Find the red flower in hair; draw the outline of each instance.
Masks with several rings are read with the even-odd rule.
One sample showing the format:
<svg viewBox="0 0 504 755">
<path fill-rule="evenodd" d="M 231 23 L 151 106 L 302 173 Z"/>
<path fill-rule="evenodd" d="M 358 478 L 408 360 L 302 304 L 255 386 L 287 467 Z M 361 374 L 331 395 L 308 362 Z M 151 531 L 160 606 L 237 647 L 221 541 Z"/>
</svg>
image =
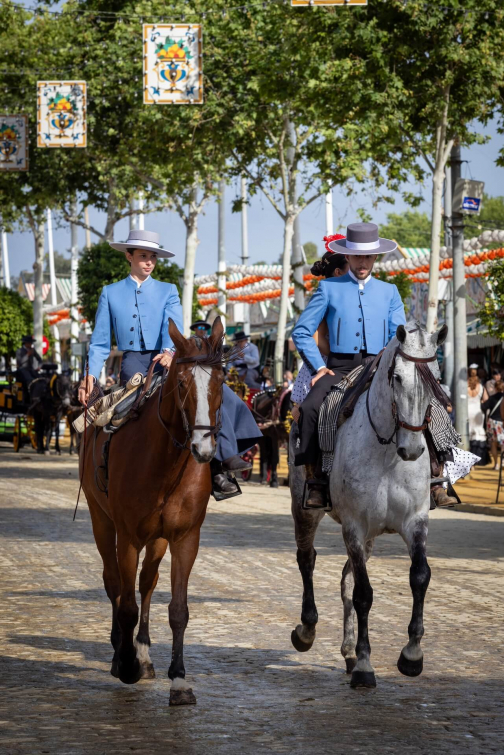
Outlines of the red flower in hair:
<svg viewBox="0 0 504 755">
<path fill-rule="evenodd" d="M 323 239 L 325 243 L 325 247 L 328 252 L 334 253 L 332 249 L 329 248 L 329 243 L 333 241 L 346 238 L 344 235 L 340 234 L 332 234 L 334 235 L 329 235 L 324 237 Z"/>
</svg>

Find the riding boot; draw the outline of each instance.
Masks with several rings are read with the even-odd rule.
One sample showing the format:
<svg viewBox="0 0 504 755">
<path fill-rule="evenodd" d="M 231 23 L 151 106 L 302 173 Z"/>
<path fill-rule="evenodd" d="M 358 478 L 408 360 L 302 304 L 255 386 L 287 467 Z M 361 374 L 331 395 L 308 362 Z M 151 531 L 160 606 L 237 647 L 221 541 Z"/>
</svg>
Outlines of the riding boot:
<svg viewBox="0 0 504 755">
<path fill-rule="evenodd" d="M 222 466 L 225 471 L 234 472 L 243 471 L 247 470 L 252 469 L 252 463 L 243 459 L 239 454 L 234 456 L 230 457 L 222 462 Z"/>
<path fill-rule="evenodd" d="M 458 503 L 460 503 L 460 501 L 456 495 L 450 495 L 448 490 L 443 487 L 442 484 L 435 484 L 431 486 L 431 510 L 437 507 L 444 508 L 452 507 Z M 453 493 L 456 492 L 452 490 Z"/>
<path fill-rule="evenodd" d="M 322 471 L 319 464 L 308 464 L 305 466 L 306 474 L 306 481 L 308 492 L 304 505 L 307 509 L 325 509 L 328 505 L 328 482 L 327 477 Z"/>
</svg>

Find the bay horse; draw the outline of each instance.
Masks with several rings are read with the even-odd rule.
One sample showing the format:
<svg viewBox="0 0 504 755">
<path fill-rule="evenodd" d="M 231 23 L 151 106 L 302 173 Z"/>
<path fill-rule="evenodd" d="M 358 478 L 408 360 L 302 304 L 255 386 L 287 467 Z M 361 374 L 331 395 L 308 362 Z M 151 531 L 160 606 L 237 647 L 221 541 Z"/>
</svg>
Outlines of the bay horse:
<svg viewBox="0 0 504 755">
<path fill-rule="evenodd" d="M 137 419 L 131 419 L 111 438 L 108 450 L 108 496 L 102 479 L 98 486 L 95 472 L 102 463 L 104 444 L 109 437 L 101 428 L 89 427 L 86 443 L 80 442 L 81 480 L 90 511 L 94 536 L 104 566 L 103 575 L 105 590 L 112 604 L 111 642 L 114 650 L 111 673 L 128 685 L 156 675 L 150 658 L 149 613 L 151 598 L 157 583 L 159 565 L 169 545 L 171 556 L 171 601 L 169 607 L 169 621 L 173 635 L 172 656 L 168 674 L 171 681 L 170 705 L 194 704 L 197 700 L 185 679 L 183 652 L 184 633 L 189 619 L 187 600 L 188 579 L 198 551 L 200 534 L 212 488 L 210 465 L 215 453 L 224 378 L 222 363 L 223 325 L 217 317 L 209 337 L 184 338 L 170 318 L 168 331 L 177 350 L 162 387 L 140 408 Z M 139 616 L 135 593 L 135 585 L 140 553 L 144 547 L 145 551 L 139 582 L 141 601 L 140 621 L 136 639 L 134 635 Z"/>
<path fill-rule="evenodd" d="M 423 432 L 429 421 L 429 406 L 433 396 L 438 396 L 436 378 L 440 375 L 435 352 L 447 337 L 446 325 L 438 333 L 430 334 L 416 325 L 399 326 L 396 335 L 385 348 L 371 386 L 358 400 L 352 415 L 337 431 L 336 448 L 329 484 L 332 509 L 328 515 L 342 525 L 342 532 L 348 556 L 341 578 L 341 593 L 344 614 L 343 625 L 344 635 L 341 649 L 353 688 L 377 686 L 370 660 L 370 645 L 368 635 L 368 619 L 373 600 L 373 593 L 366 567 L 376 537 L 385 533 L 399 533 L 405 542 L 411 559 L 410 582 L 413 599 L 412 617 L 408 629 L 409 641 L 402 650 L 397 665 L 399 671 L 406 676 L 416 677 L 423 671 L 423 653 L 420 644 L 424 632 L 423 621 L 424 598 L 432 574 L 425 555 L 430 504 L 430 461 Z M 313 576 L 316 554 L 313 544 L 317 528 L 324 515 L 324 510 L 303 510 L 304 472 L 302 467 L 291 467 L 291 497 L 297 547 L 297 560 L 303 583 L 301 623 L 291 633 L 292 644 L 300 652 L 308 651 L 314 643 L 318 618 L 313 589 Z M 292 458 L 297 427 L 293 427 L 290 448 Z M 354 634 L 354 612 L 358 622 L 357 643 Z"/>
<path fill-rule="evenodd" d="M 71 403 L 72 384 L 68 375 L 55 373 L 51 376 L 46 375 L 35 378 L 29 385 L 30 406 L 28 411 L 34 420 L 34 427 L 37 440 L 37 453 L 49 455 L 50 451 L 50 444 L 53 428 L 55 436 L 55 449 L 57 454 L 62 454 L 59 442 L 60 422 L 66 414 Z"/>
</svg>

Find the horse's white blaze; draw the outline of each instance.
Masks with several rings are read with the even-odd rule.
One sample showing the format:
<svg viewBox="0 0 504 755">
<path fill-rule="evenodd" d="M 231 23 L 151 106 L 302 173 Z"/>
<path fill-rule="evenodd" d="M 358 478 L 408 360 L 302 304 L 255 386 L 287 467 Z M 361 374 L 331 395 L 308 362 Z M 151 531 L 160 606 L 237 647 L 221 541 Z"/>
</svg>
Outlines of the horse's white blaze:
<svg viewBox="0 0 504 755">
<path fill-rule="evenodd" d="M 211 374 L 210 370 L 197 365 L 194 372 L 194 380 L 196 388 L 197 407 L 196 408 L 195 425 L 210 426 L 209 405 L 209 386 Z M 198 453 L 202 456 L 208 456 L 212 454 L 213 450 L 212 436 L 203 437 L 208 434 L 208 430 L 194 430 L 191 441 Z"/>
<path fill-rule="evenodd" d="M 174 679 L 173 679 L 171 683 L 171 689 L 176 690 L 186 690 L 190 689 L 190 685 L 186 682 L 186 680 L 178 677 Z"/>
<path fill-rule="evenodd" d="M 138 661 L 142 664 L 151 664 L 151 661 L 149 651 L 149 645 L 139 642 L 135 638 L 134 644 L 136 649 L 136 653 Z"/>
</svg>

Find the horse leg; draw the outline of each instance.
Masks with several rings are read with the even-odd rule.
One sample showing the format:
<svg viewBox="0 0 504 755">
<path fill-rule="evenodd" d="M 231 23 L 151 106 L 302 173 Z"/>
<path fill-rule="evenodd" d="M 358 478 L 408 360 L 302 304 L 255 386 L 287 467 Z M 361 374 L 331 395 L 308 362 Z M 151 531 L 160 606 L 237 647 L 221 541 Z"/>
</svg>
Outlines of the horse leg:
<svg viewBox="0 0 504 755">
<path fill-rule="evenodd" d="M 137 656 L 133 639 L 134 631 L 138 621 L 138 607 L 136 602 L 135 589 L 136 576 L 138 567 L 139 553 L 138 549 L 129 541 L 127 533 L 118 533 L 117 540 L 117 557 L 121 583 L 121 591 L 117 617 L 121 633 L 121 640 L 118 655 L 118 675 L 120 680 L 127 684 L 134 684 L 140 680 L 142 672 L 140 662 Z"/>
<path fill-rule="evenodd" d="M 297 561 L 303 583 L 303 592 L 301 618 L 301 623 L 291 632 L 291 641 L 297 652 L 306 652 L 311 648 L 315 639 L 318 614 L 315 602 L 313 583 L 313 575 L 316 558 L 316 551 L 313 545 L 318 526 L 324 515 L 324 511 L 316 510 L 310 512 L 301 509 L 301 505 L 295 506 L 293 497 L 292 512 L 295 524 L 295 534 L 297 546 Z"/>
<path fill-rule="evenodd" d="M 376 681 L 373 669 L 370 662 L 371 651 L 368 634 L 368 618 L 373 600 L 373 591 L 369 579 L 366 566 L 366 547 L 353 528 L 343 527 L 343 535 L 354 577 L 353 604 L 357 616 L 358 630 L 356 649 L 357 662 L 352 672 L 351 687 L 376 687 Z"/>
<path fill-rule="evenodd" d="M 267 484 L 268 480 L 268 468 L 267 445 L 267 437 L 263 435 L 258 444 L 260 451 L 260 484 Z"/>
<path fill-rule="evenodd" d="M 341 596 L 343 604 L 344 617 L 343 624 L 343 641 L 341 647 L 341 653 L 345 660 L 347 674 L 351 674 L 357 662 L 355 648 L 356 644 L 354 626 L 354 617 L 355 613 L 353 601 L 354 580 L 351 561 L 348 559 L 343 568 L 341 582 Z M 372 541 L 366 542 L 366 560 L 368 559 L 372 548 Z"/>
<path fill-rule="evenodd" d="M 175 543 L 170 543 L 171 559 L 171 577 L 172 597 L 169 607 L 169 621 L 173 636 L 172 657 L 168 675 L 172 682 L 170 693 L 170 705 L 179 705 L 196 704 L 196 699 L 191 689 L 185 681 L 185 670 L 183 658 L 183 647 L 184 635 L 189 619 L 189 613 L 187 603 L 187 588 L 189 576 L 197 554 L 199 545 L 199 526 L 191 531 L 183 540 Z"/>
<path fill-rule="evenodd" d="M 111 670 L 113 676 L 118 677 L 118 653 L 120 644 L 121 634 L 117 616 L 118 612 L 121 585 L 116 553 L 116 532 L 114 523 L 105 513 L 98 504 L 88 496 L 88 504 L 91 516 L 94 538 L 103 562 L 103 578 L 105 590 L 112 606 L 112 625 L 110 638 L 114 651 Z"/>
<path fill-rule="evenodd" d="M 44 454 L 44 429 L 43 420 L 39 411 L 35 411 L 33 416 L 34 420 L 35 433 L 37 441 L 37 454 Z"/>
<path fill-rule="evenodd" d="M 274 488 L 278 488 L 277 468 L 280 460 L 279 455 L 279 439 L 277 431 L 271 436 L 271 451 L 270 464 L 271 468 L 270 487 Z"/>
<path fill-rule="evenodd" d="M 57 454 L 61 456 L 61 452 L 59 440 L 60 424 L 61 416 L 57 413 L 55 420 L 55 449 Z"/>
<path fill-rule="evenodd" d="M 430 581 L 431 571 L 427 561 L 426 552 L 426 542 L 428 527 L 428 522 L 426 518 L 422 518 L 414 523 L 403 536 L 408 546 L 411 558 L 410 577 L 410 585 L 413 597 L 413 607 L 411 621 L 408 628 L 409 642 L 402 650 L 397 665 L 400 672 L 407 676 L 414 677 L 420 675 L 423 669 L 423 653 L 420 643 L 424 633 L 423 618 L 424 599 Z"/>
<path fill-rule="evenodd" d="M 50 452 L 50 444 L 52 433 L 52 422 L 50 416 L 44 420 L 44 454 L 49 456 Z"/>
<path fill-rule="evenodd" d="M 151 644 L 149 632 L 149 618 L 151 598 L 158 581 L 159 573 L 159 565 L 166 552 L 168 541 L 163 538 L 159 538 L 147 544 L 139 580 L 139 586 L 141 598 L 140 622 L 135 642 L 136 652 L 142 668 L 142 678 L 155 678 L 154 667 L 150 658 L 149 649 Z"/>
</svg>

